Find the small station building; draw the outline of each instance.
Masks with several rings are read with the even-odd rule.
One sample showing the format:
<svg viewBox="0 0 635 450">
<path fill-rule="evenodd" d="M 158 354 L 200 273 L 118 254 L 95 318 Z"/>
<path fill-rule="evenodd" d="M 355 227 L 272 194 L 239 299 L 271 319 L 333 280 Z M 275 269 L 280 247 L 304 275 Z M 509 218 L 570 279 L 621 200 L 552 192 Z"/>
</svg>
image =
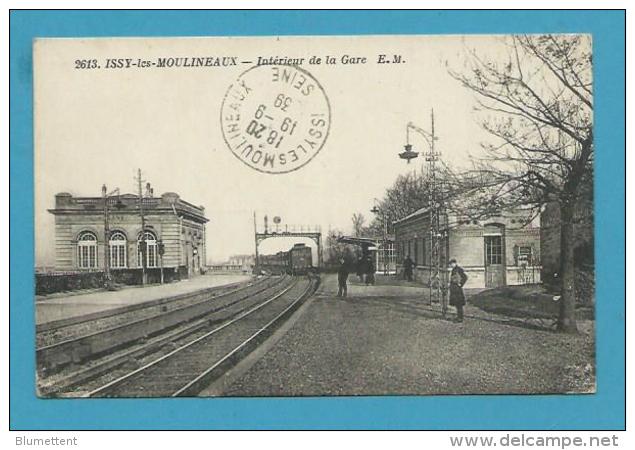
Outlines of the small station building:
<svg viewBox="0 0 635 450">
<path fill-rule="evenodd" d="M 503 211 L 496 216 L 485 219 L 472 219 L 446 213 L 440 215 L 440 246 L 439 250 L 442 267 L 447 267 L 448 260 L 455 258 L 465 270 L 469 278 L 466 287 L 471 288 L 487 288 L 540 282 L 540 231 L 539 218 L 532 218 L 530 211 Z M 429 283 L 431 270 L 431 253 L 430 212 L 428 208 L 423 208 L 395 222 L 394 226 L 398 273 L 403 273 L 403 262 L 408 254 L 415 264 L 414 275 L 415 280 L 424 283 Z"/>
</svg>

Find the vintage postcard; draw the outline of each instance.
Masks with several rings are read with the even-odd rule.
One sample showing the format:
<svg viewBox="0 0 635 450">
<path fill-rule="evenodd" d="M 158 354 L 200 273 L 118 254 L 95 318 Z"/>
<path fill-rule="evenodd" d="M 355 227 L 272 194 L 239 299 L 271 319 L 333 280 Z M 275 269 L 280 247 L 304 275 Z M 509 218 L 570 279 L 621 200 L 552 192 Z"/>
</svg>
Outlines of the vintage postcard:
<svg viewBox="0 0 635 450">
<path fill-rule="evenodd" d="M 594 226 L 593 41 L 585 34 L 463 35 L 35 39 L 33 43 L 34 78 L 35 280 L 37 394 L 41 397 L 212 397 L 515 394 L 592 394 L 596 391 Z"/>
</svg>

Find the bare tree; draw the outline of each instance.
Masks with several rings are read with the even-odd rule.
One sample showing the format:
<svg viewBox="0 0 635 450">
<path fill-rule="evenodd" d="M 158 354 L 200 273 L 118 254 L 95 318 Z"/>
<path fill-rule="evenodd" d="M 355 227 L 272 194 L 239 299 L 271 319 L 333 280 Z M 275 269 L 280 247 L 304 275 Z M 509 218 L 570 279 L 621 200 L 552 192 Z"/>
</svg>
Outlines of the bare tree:
<svg viewBox="0 0 635 450">
<path fill-rule="evenodd" d="M 365 224 L 365 219 L 362 213 L 354 213 L 351 220 L 352 220 L 353 226 L 353 233 L 354 237 L 360 237 L 364 235 L 365 231 L 364 222 Z"/>
<path fill-rule="evenodd" d="M 590 37 L 583 35 L 542 35 L 538 36 L 514 36 L 503 40 L 507 53 L 502 61 L 498 56 L 486 58 L 474 51 L 468 51 L 465 70 L 449 70 L 450 74 L 464 86 L 476 94 L 477 108 L 481 113 L 483 128 L 495 138 L 495 142 L 484 145 L 487 157 L 474 162 L 476 166 L 461 177 L 464 189 L 473 193 L 481 201 L 475 203 L 491 209 L 528 206 L 537 208 L 549 202 L 557 202 L 560 211 L 561 245 L 560 252 L 562 293 L 557 327 L 562 331 L 576 333 L 574 269 L 574 232 L 575 210 L 585 183 L 592 183 L 592 168 L 594 156 L 593 131 L 592 55 Z"/>
<path fill-rule="evenodd" d="M 384 215 L 387 223 L 387 233 L 394 233 L 393 222 L 403 218 L 418 210 L 428 207 L 430 199 L 429 192 L 431 186 L 427 171 L 423 169 L 415 173 L 398 176 L 392 186 L 387 189 L 385 194 L 379 203 L 379 213 L 368 227 L 371 236 L 380 236 L 383 232 Z M 453 213 L 457 215 L 477 218 L 476 214 L 484 215 L 485 211 L 468 211 L 463 208 L 464 202 L 457 202 L 471 187 L 467 188 L 463 174 L 455 172 L 449 165 L 444 164 L 438 168 L 436 176 L 437 184 L 437 191 L 446 213 Z M 449 228 L 459 224 L 448 223 Z"/>
<path fill-rule="evenodd" d="M 393 233 L 393 222 L 406 216 L 421 208 L 426 206 L 429 198 L 428 193 L 428 181 L 423 171 L 421 174 L 415 173 L 398 176 L 392 186 L 387 189 L 385 195 L 380 201 L 378 205 L 380 212 L 368 226 L 371 235 L 375 236 L 379 236 L 383 234 L 384 218 L 386 219 L 388 233 Z"/>
<path fill-rule="evenodd" d="M 326 260 L 326 265 L 332 268 L 337 266 L 342 258 L 349 263 L 356 259 L 350 247 L 346 244 L 340 242 L 339 240 L 344 234 L 338 230 L 329 230 L 326 239 L 326 251 L 327 255 Z"/>
</svg>

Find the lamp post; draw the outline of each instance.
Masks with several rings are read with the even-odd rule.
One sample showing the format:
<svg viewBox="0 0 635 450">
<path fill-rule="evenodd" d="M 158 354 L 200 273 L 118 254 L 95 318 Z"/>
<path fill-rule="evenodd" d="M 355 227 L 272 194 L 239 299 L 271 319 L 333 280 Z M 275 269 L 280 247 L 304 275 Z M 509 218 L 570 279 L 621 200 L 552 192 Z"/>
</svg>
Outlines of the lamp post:
<svg viewBox="0 0 635 450">
<path fill-rule="evenodd" d="M 445 299 L 445 280 L 440 279 L 445 272 L 441 267 L 441 254 L 440 249 L 443 236 L 440 230 L 440 211 L 442 206 L 440 202 L 440 194 L 437 192 L 436 165 L 441 153 L 435 150 L 435 142 L 438 138 L 435 136 L 434 127 L 434 110 L 431 113 L 431 128 L 430 132 L 426 131 L 410 122 L 406 126 L 406 140 L 405 151 L 399 153 L 399 157 L 406 160 L 409 164 L 411 159 L 415 159 L 419 154 L 413 151 L 410 142 L 409 136 L 410 130 L 417 131 L 426 141 L 429 148 L 425 155 L 425 159 L 428 164 L 428 189 L 429 199 L 428 203 L 429 231 L 431 245 L 430 260 L 430 276 L 429 280 L 430 294 L 430 304 L 434 299 L 441 303 L 444 317 L 447 307 Z"/>
<path fill-rule="evenodd" d="M 374 197 L 374 205 L 370 212 L 376 215 L 381 214 L 383 228 L 382 243 L 382 258 L 384 276 L 388 274 L 388 265 L 386 257 L 387 239 L 387 218 L 385 212 L 379 207 L 380 203 L 378 199 Z"/>
<path fill-rule="evenodd" d="M 165 246 L 161 240 L 158 244 L 158 252 L 160 260 L 160 284 L 164 284 L 164 277 L 163 258 Z"/>
<path fill-rule="evenodd" d="M 139 243 L 139 252 L 141 256 L 142 277 L 141 282 L 144 287 L 147 283 L 147 244 L 145 236 L 146 228 L 144 210 L 144 196 L 142 190 L 142 184 L 145 180 L 142 179 L 142 174 L 141 169 L 138 169 L 136 179 L 138 186 L 138 205 L 141 222 L 141 239 Z M 151 197 L 153 192 L 150 183 L 146 183 L 146 195 Z"/>
<path fill-rule="evenodd" d="M 110 251 L 110 238 L 109 215 L 109 210 L 108 199 L 116 195 L 118 198 L 120 194 L 119 187 L 108 193 L 105 183 L 102 187 L 102 195 L 104 203 L 103 207 L 104 211 L 104 278 L 105 288 L 108 290 L 114 290 L 114 286 L 110 269 L 110 260 L 111 256 Z M 117 204 L 120 205 L 119 198 Z"/>
</svg>

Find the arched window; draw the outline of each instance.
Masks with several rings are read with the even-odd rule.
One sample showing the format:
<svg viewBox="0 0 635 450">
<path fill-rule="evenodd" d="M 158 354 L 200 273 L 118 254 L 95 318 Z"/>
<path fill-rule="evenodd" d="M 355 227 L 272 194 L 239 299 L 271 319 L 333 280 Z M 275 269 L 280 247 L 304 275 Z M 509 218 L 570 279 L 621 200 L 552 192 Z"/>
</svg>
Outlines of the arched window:
<svg viewBox="0 0 635 450">
<path fill-rule="evenodd" d="M 145 254 L 146 258 L 146 268 L 154 268 L 158 266 L 158 260 L 157 243 L 156 236 L 152 233 L 146 230 L 141 236 L 141 233 L 139 237 L 138 248 L 138 257 L 139 267 L 142 267 L 142 262 L 143 258 L 141 244 L 143 239 L 145 240 L 146 250 Z"/>
<path fill-rule="evenodd" d="M 87 269 L 97 268 L 97 238 L 95 234 L 89 231 L 85 231 L 79 234 L 77 247 L 78 249 L 78 268 Z"/>
<path fill-rule="evenodd" d="M 119 231 L 111 232 L 109 244 L 110 252 L 110 268 L 125 268 L 127 265 L 127 241 L 125 235 Z"/>
</svg>

